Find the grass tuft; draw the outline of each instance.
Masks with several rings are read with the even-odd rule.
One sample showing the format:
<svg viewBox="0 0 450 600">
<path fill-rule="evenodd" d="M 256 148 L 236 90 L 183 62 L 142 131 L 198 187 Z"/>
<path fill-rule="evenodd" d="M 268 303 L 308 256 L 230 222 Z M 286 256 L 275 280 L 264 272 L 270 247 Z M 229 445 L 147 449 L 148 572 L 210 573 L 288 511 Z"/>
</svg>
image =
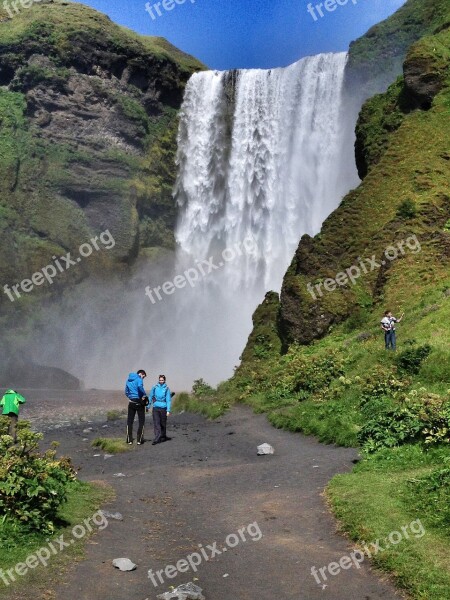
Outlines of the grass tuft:
<svg viewBox="0 0 450 600">
<path fill-rule="evenodd" d="M 124 453 L 129 451 L 133 449 L 133 446 L 127 444 L 126 441 L 121 438 L 97 438 L 91 443 L 92 447 L 101 449 L 107 453 L 114 454 Z"/>
</svg>

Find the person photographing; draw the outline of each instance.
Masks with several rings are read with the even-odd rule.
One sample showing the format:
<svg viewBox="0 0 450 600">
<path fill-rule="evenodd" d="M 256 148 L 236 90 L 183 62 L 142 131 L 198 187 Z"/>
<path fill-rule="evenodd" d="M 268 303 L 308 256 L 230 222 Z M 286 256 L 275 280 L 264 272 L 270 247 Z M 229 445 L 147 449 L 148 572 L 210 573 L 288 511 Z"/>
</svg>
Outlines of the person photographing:
<svg viewBox="0 0 450 600">
<path fill-rule="evenodd" d="M 381 328 L 385 334 L 385 346 L 386 350 L 392 349 L 394 352 L 396 349 L 396 329 L 395 324 L 401 322 L 404 316 L 404 312 L 398 319 L 392 315 L 392 311 L 386 311 L 382 320 L 381 321 Z"/>
<path fill-rule="evenodd" d="M 171 399 L 172 395 L 169 388 L 166 383 L 166 379 L 165 375 L 160 375 L 158 383 L 152 388 L 150 396 L 153 406 L 153 412 L 152 410 L 155 437 L 152 446 L 169 440 L 172 438 L 166 436 L 167 418 L 171 413 Z"/>
</svg>

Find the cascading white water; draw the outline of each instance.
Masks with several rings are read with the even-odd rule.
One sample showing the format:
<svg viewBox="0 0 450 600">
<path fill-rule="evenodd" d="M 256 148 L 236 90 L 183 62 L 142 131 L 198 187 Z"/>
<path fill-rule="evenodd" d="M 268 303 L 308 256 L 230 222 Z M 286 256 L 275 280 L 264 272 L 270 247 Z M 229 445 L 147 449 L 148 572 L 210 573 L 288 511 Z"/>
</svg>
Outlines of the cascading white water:
<svg viewBox="0 0 450 600">
<path fill-rule="evenodd" d="M 336 207 L 347 189 L 341 183 L 342 132 L 341 127 L 342 93 L 346 53 L 320 55 L 306 58 L 284 69 L 196 73 L 188 83 L 182 108 L 178 144 L 178 177 L 175 195 L 180 207 L 180 215 L 176 235 L 181 254 L 197 259 L 207 258 L 217 248 L 230 247 L 252 234 L 258 246 L 257 256 L 243 256 L 229 265 L 224 276 L 226 289 L 241 289 L 243 285 L 249 292 L 280 288 L 282 278 L 303 233 L 316 234 L 327 215 Z"/>
<path fill-rule="evenodd" d="M 121 385 L 130 370 L 144 367 L 153 377 L 164 371 L 172 388 L 188 390 L 194 379 L 201 377 L 214 384 L 230 376 L 252 328 L 251 315 L 268 290 L 278 290 L 303 233 L 315 234 L 346 192 L 357 182 L 353 156 L 354 113 L 345 106 L 342 92 L 346 54 L 325 54 L 304 59 L 284 69 L 197 73 L 188 82 L 182 109 L 178 139 L 178 174 L 174 195 L 179 207 L 179 219 L 176 233 L 178 248 L 175 266 L 161 266 L 141 258 L 142 266 L 126 281 L 103 285 L 86 283 L 85 291 L 60 306 L 61 316 L 57 317 L 52 309 L 49 330 L 34 340 L 36 361 L 64 368 L 82 378 L 88 386 L 110 388 Z M 153 293 L 152 302 L 145 294 L 145 289 L 161 288 L 169 282 L 170 295 Z M 187 274 L 195 275 L 192 285 L 182 285 L 179 279 Z"/>
</svg>

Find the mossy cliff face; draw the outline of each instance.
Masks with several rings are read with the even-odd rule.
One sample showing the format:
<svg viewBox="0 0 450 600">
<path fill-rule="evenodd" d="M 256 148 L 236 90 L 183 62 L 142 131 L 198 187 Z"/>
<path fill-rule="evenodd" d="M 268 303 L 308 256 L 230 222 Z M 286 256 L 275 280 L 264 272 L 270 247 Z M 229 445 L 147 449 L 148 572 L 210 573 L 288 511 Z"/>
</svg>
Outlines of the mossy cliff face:
<svg viewBox="0 0 450 600">
<path fill-rule="evenodd" d="M 401 74 L 403 61 L 411 45 L 426 35 L 433 34 L 450 23 L 450 13 L 448 0 L 408 0 L 394 15 L 372 28 L 363 36 L 350 45 L 348 66 L 346 76 L 349 93 L 363 99 L 367 98 L 379 92 L 384 92 L 389 85 Z"/>
<path fill-rule="evenodd" d="M 268 292 L 265 297 L 264 301 L 258 306 L 253 316 L 253 329 L 250 335 L 245 349 L 241 357 L 242 363 L 251 362 L 255 357 L 262 359 L 277 353 L 281 352 L 281 344 L 276 325 L 279 306 L 279 295 L 274 292 Z"/>
<path fill-rule="evenodd" d="M 372 166 L 378 163 L 389 145 L 391 133 L 397 130 L 403 122 L 406 115 L 417 109 L 426 111 L 430 109 L 434 98 L 445 86 L 447 81 L 450 56 L 447 40 L 447 28 L 434 35 L 425 37 L 410 48 L 404 63 L 404 75 L 398 79 L 396 83 L 389 88 L 386 94 L 376 95 L 364 104 L 360 113 L 356 129 L 356 161 L 360 177 L 364 178 Z"/>
<path fill-rule="evenodd" d="M 173 230 L 176 216 L 171 194 L 175 173 L 173 158 L 176 147 L 177 111 L 181 103 L 184 87 L 192 72 L 203 68 L 199 62 L 173 47 L 163 39 L 142 37 L 112 23 L 108 17 L 80 4 L 50 1 L 37 3 L 10 18 L 3 9 L 0 15 L 0 155 L 2 176 L 0 180 L 0 281 L 12 285 L 48 264 L 53 256 L 77 251 L 80 245 L 108 228 L 117 243 L 112 250 L 96 253 L 66 275 L 65 283 L 75 282 L 96 270 L 108 271 L 130 263 L 138 256 L 141 248 L 158 246 L 169 248 L 173 245 Z"/>
<path fill-rule="evenodd" d="M 326 220 L 320 234 L 314 238 L 304 236 L 284 280 L 279 315 L 279 327 L 283 342 L 286 346 L 293 342 L 308 343 L 327 334 L 333 326 L 351 316 L 356 317 L 378 306 L 380 311 L 386 306 L 404 306 L 425 294 L 427 287 L 447 286 L 450 263 L 450 237 L 448 233 L 448 223 L 450 216 L 450 198 L 448 184 L 450 180 L 449 128 L 450 117 L 450 27 L 441 27 L 439 33 L 424 38 L 412 46 L 405 61 L 404 76 L 385 93 L 371 100 L 364 107 L 358 127 L 361 152 L 360 169 L 365 178 L 359 188 L 348 195 L 337 210 Z M 389 252 L 398 256 L 394 261 L 383 255 L 390 246 L 395 249 Z M 359 273 L 352 283 L 346 270 L 353 268 L 353 274 Z"/>
</svg>

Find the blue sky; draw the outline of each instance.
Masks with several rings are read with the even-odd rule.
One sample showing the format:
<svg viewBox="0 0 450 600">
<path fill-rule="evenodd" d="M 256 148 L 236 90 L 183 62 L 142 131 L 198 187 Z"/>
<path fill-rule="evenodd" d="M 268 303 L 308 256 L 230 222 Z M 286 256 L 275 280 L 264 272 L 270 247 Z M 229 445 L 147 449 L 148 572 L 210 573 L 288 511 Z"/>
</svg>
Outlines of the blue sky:
<svg viewBox="0 0 450 600">
<path fill-rule="evenodd" d="M 335 10 L 331 13 L 322 8 L 323 18 L 314 7 L 316 21 L 306 9 L 311 0 L 187 0 L 181 4 L 174 4 L 184 0 L 163 0 L 167 3 L 173 3 L 170 12 L 159 6 L 160 17 L 156 8 L 152 9 L 154 18 L 145 10 L 146 0 L 84 0 L 83 2 L 109 15 L 113 20 L 142 34 L 162 36 L 181 49 L 195 56 L 213 69 L 250 68 L 268 68 L 289 65 L 304 56 L 323 52 L 347 50 L 350 42 L 363 34 L 373 25 L 387 17 L 404 4 L 406 0 L 347 0 L 336 0 Z M 314 6 L 326 0 L 312 0 L 310 4 Z M 150 7 L 159 0 L 149 0 Z"/>
</svg>

